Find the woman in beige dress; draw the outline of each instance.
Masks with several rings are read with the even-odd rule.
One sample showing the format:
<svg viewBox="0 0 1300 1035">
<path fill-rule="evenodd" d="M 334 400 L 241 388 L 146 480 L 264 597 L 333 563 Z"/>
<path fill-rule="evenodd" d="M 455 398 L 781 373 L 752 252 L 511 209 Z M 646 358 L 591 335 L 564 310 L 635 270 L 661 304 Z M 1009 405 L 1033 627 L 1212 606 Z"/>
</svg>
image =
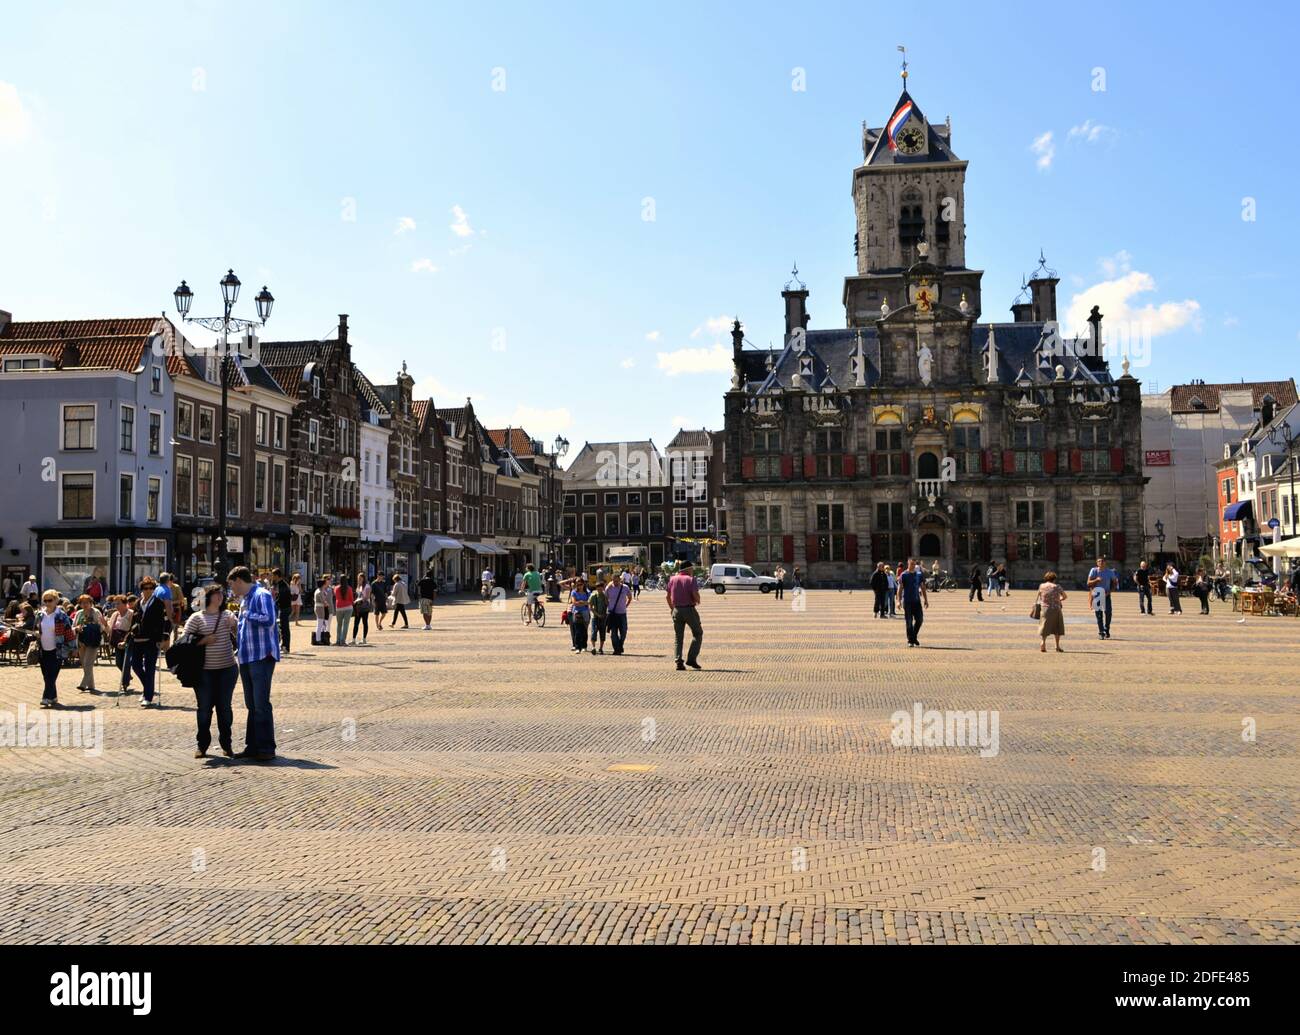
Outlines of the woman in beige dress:
<svg viewBox="0 0 1300 1035">
<path fill-rule="evenodd" d="M 1038 589 L 1037 602 L 1042 609 L 1039 631 L 1041 642 L 1040 651 L 1046 652 L 1046 640 L 1049 635 L 1055 638 L 1057 652 L 1064 652 L 1059 642 L 1065 633 L 1062 606 L 1068 596 L 1057 583 L 1057 573 L 1050 571 L 1043 575 L 1044 580 Z"/>
</svg>

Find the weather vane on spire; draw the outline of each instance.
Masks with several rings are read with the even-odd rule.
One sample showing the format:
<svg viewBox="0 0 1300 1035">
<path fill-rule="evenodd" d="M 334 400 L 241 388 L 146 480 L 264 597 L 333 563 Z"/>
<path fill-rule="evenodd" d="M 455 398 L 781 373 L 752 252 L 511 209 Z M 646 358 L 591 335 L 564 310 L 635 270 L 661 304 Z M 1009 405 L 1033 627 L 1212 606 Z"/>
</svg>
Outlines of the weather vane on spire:
<svg viewBox="0 0 1300 1035">
<path fill-rule="evenodd" d="M 904 88 L 906 88 L 906 83 L 908 76 L 908 64 L 906 56 L 906 47 L 903 45 L 898 45 L 897 50 L 903 55 L 901 67 L 901 77 L 904 83 Z"/>
</svg>

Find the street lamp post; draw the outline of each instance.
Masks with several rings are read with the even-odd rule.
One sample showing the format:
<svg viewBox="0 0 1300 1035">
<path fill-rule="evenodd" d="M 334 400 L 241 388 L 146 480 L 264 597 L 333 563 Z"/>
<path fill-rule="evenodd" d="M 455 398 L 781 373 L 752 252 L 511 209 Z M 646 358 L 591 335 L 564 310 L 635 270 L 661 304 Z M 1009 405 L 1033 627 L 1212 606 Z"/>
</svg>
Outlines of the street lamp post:
<svg viewBox="0 0 1300 1035">
<path fill-rule="evenodd" d="M 219 317 L 189 317 L 193 294 L 184 279 L 174 293 L 176 308 L 184 323 L 194 323 L 221 335 L 218 356 L 221 392 L 219 444 L 219 460 L 216 536 L 213 540 L 213 576 L 219 582 L 224 582 L 229 570 L 226 528 L 229 407 L 228 402 L 229 378 L 226 361 L 229 354 L 230 330 L 247 331 L 266 325 L 275 299 L 265 285 L 254 298 L 258 317 L 257 321 L 233 318 L 231 314 L 238 297 L 241 283 L 231 268 L 220 282 L 224 314 Z"/>
<path fill-rule="evenodd" d="M 550 472 L 550 481 L 548 485 L 548 506 L 550 513 L 549 523 L 553 563 L 557 558 L 553 555 L 561 537 L 561 527 L 562 521 L 561 508 L 557 508 L 556 501 L 555 485 L 559 472 L 559 459 L 567 454 L 570 442 L 558 433 L 552 445 Z M 562 566 L 562 558 L 558 558 Z"/>
<path fill-rule="evenodd" d="M 1159 551 L 1161 559 L 1160 563 L 1164 563 L 1163 557 L 1164 551 L 1163 549 L 1166 538 L 1163 521 L 1158 518 L 1155 523 L 1156 535 L 1159 547 Z"/>
<path fill-rule="evenodd" d="M 1270 428 L 1267 434 L 1268 441 L 1274 445 L 1284 444 L 1287 460 L 1289 476 L 1291 533 L 1292 538 L 1296 535 L 1297 522 L 1295 488 L 1295 460 L 1293 454 L 1295 446 L 1295 438 L 1293 430 L 1289 423 L 1282 423 L 1280 427 L 1281 434 L 1279 439 L 1279 427 Z"/>
</svg>

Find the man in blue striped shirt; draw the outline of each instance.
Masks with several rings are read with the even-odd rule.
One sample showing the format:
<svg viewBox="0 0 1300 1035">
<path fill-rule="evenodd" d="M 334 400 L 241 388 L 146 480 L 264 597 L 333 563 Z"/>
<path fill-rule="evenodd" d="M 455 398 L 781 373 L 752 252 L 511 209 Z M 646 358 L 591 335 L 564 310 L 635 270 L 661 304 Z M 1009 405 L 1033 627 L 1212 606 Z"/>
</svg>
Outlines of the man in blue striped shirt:
<svg viewBox="0 0 1300 1035">
<path fill-rule="evenodd" d="M 237 656 L 248 716 L 245 749 L 236 757 L 253 758 L 259 761 L 272 761 L 275 756 L 273 717 L 270 695 L 273 673 L 280 656 L 279 632 L 275 598 L 266 588 L 257 583 L 248 566 L 237 566 L 229 573 L 228 584 L 235 597 L 240 600 L 237 637 Z"/>
</svg>

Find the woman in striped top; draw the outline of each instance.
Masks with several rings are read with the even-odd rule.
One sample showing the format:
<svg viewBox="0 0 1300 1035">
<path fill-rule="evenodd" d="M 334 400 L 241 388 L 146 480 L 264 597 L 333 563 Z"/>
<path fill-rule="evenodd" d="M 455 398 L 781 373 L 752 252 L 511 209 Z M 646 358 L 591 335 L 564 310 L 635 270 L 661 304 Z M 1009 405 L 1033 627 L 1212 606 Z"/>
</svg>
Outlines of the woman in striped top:
<svg viewBox="0 0 1300 1035">
<path fill-rule="evenodd" d="M 204 758 L 211 741 L 210 721 L 215 707 L 217 718 L 219 743 L 225 757 L 232 757 L 232 696 L 239 672 L 233 651 L 238 621 L 234 613 L 226 609 L 224 587 L 214 583 L 206 589 L 204 610 L 191 615 L 184 628 L 186 634 L 197 637 L 197 643 L 205 648 L 204 672 L 201 684 L 196 688 L 197 706 L 197 743 L 196 758 Z"/>
</svg>

